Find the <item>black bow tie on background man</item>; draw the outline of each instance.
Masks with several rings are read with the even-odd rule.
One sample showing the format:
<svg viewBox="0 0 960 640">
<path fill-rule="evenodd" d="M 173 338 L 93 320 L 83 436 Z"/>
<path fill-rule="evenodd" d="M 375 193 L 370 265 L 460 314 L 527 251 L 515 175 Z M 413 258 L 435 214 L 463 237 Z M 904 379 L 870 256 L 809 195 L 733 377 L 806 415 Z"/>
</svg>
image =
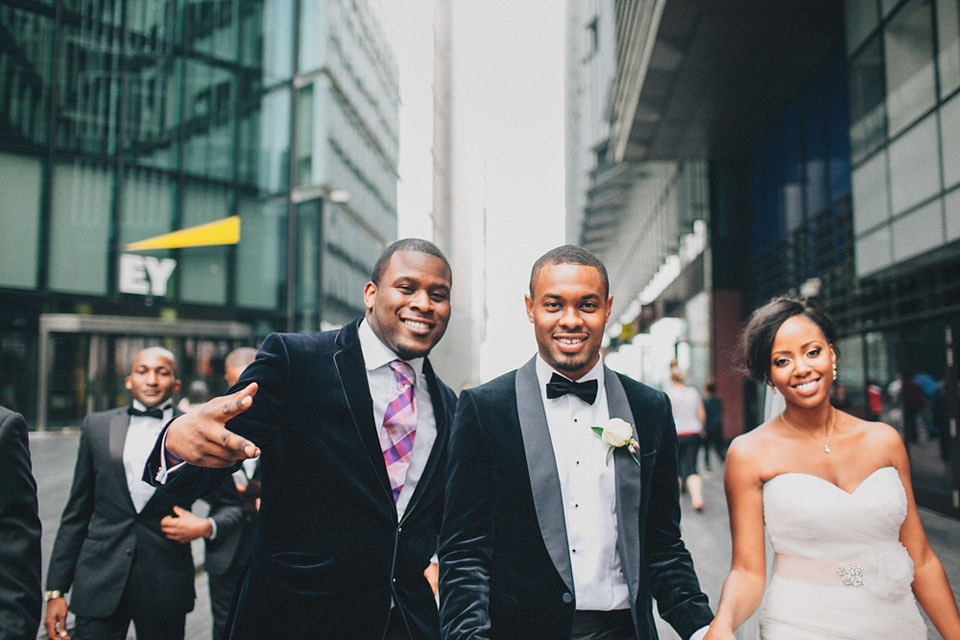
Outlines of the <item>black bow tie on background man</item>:
<svg viewBox="0 0 960 640">
<path fill-rule="evenodd" d="M 131 405 L 127 407 L 127 412 L 130 416 L 149 417 L 159 419 L 163 419 L 163 408 L 157 408 L 142 410 L 140 410 Z"/>
<path fill-rule="evenodd" d="M 598 381 L 594 379 L 581 383 L 570 380 L 554 372 L 546 387 L 546 394 L 548 399 L 552 399 L 560 397 L 569 393 L 572 393 L 588 404 L 593 404 L 598 391 Z"/>
</svg>

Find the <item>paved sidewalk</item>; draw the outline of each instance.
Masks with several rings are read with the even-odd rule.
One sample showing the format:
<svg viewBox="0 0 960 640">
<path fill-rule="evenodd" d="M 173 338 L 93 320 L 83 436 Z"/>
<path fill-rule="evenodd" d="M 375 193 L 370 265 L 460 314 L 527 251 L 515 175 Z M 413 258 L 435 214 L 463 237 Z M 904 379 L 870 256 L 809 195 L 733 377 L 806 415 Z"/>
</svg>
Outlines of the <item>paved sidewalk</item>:
<svg viewBox="0 0 960 640">
<path fill-rule="evenodd" d="M 702 587 L 715 607 L 730 561 L 730 540 L 725 501 L 722 486 L 722 470 L 715 465 L 714 470 L 704 475 L 706 507 L 703 513 L 696 513 L 689 505 L 689 499 L 686 495 L 682 504 L 682 528 L 685 541 L 691 551 Z M 32 434 L 30 443 L 35 477 L 38 481 L 40 518 L 43 526 L 42 550 L 44 578 L 62 510 L 69 494 L 80 433 L 75 431 L 66 433 Z M 960 521 L 921 508 L 921 516 L 931 543 L 945 567 L 956 595 L 960 586 Z M 204 640 L 210 638 L 212 630 L 206 574 L 200 572 L 196 582 L 197 598 L 194 611 L 187 615 L 186 640 Z M 755 639 L 755 625 L 749 621 L 738 636 L 743 640 Z M 661 640 L 671 640 L 679 638 L 668 625 L 660 623 Z M 202 541 L 193 541 L 194 561 L 199 565 L 203 560 Z M 195 511 L 205 513 L 205 505 L 199 502 Z M 927 637 L 934 639 L 940 636 L 931 628 Z"/>
</svg>

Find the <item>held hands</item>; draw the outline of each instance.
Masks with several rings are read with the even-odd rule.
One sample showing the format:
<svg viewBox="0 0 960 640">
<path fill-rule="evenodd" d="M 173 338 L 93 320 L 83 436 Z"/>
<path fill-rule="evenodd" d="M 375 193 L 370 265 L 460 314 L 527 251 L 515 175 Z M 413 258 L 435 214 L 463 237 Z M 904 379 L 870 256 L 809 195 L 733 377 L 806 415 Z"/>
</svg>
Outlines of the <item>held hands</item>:
<svg viewBox="0 0 960 640">
<path fill-rule="evenodd" d="M 213 527 L 209 519 L 196 516 L 191 512 L 174 504 L 173 508 L 175 515 L 169 515 L 162 518 L 160 522 L 162 531 L 167 538 L 182 544 L 187 543 L 196 538 L 211 536 Z"/>
<path fill-rule="evenodd" d="M 230 467 L 238 461 L 258 456 L 261 451 L 253 443 L 226 429 L 225 425 L 230 419 L 251 407 L 258 388 L 257 383 L 251 383 L 244 388 L 232 394 L 215 398 L 197 407 L 172 421 L 166 432 L 167 464 L 171 466 L 182 460 L 192 465 L 207 467 Z"/>
<path fill-rule="evenodd" d="M 50 600 L 47 604 L 47 608 L 44 622 L 48 638 L 52 639 L 61 638 L 64 640 L 69 640 L 66 629 L 66 620 L 68 608 L 65 598 L 59 597 Z"/>
<path fill-rule="evenodd" d="M 732 631 L 719 629 L 715 627 L 712 623 L 703 639 L 704 640 L 735 640 L 735 636 Z"/>
</svg>

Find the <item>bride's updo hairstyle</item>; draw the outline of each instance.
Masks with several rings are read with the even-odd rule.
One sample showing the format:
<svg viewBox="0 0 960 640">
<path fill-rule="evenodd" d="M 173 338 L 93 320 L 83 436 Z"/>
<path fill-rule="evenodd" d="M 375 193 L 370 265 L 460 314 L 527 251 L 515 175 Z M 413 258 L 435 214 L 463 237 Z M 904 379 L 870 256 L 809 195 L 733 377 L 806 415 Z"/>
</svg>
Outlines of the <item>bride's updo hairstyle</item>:
<svg viewBox="0 0 960 640">
<path fill-rule="evenodd" d="M 835 353 L 839 356 L 839 351 L 836 346 L 836 329 L 834 323 L 820 308 L 810 301 L 787 297 L 778 297 L 755 310 L 751 315 L 739 338 L 738 349 L 741 366 L 745 373 L 758 382 L 770 383 L 771 352 L 775 336 L 781 325 L 789 318 L 799 315 L 804 315 L 816 324 L 822 331 L 829 345 L 833 346 Z"/>
</svg>

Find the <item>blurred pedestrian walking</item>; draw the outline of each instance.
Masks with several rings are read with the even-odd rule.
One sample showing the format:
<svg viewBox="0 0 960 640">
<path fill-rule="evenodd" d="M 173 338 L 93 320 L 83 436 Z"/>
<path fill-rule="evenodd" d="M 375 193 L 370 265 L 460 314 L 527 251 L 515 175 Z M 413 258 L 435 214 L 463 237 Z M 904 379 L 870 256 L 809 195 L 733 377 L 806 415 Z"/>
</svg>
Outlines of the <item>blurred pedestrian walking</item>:
<svg viewBox="0 0 960 640">
<path fill-rule="evenodd" d="M 703 403 L 705 417 L 703 449 L 704 453 L 703 458 L 705 471 L 711 470 L 710 458 L 711 450 L 721 464 L 724 460 L 726 453 L 726 445 L 723 435 L 723 400 L 716 395 L 716 381 L 710 380 L 705 386 L 705 392 Z"/>
<path fill-rule="evenodd" d="M 177 403 L 177 408 L 182 414 L 188 411 L 193 407 L 208 401 L 212 397 L 207 384 L 203 379 L 197 379 L 190 382 L 187 389 L 187 394 Z"/>
<path fill-rule="evenodd" d="M 38 516 L 37 485 L 32 470 L 26 423 L 20 414 L 0 406 L 0 640 L 35 640 L 41 613 L 41 562 L 40 553 L 41 523 Z"/>
<path fill-rule="evenodd" d="M 681 491 L 685 488 L 690 493 L 692 507 L 698 511 L 702 511 L 704 507 L 702 488 L 702 479 L 697 471 L 697 457 L 704 435 L 704 425 L 706 417 L 703 403 L 697 389 L 685 384 L 685 372 L 676 367 L 671 367 L 671 383 L 667 385 L 665 391 L 670 398 L 674 420 L 678 436 L 678 468 Z"/>
<path fill-rule="evenodd" d="M 185 615 L 194 606 L 194 565 L 188 540 L 198 536 L 177 525 L 180 516 L 190 520 L 190 500 L 173 500 L 142 481 L 142 468 L 160 430 L 176 414 L 171 397 L 180 387 L 174 355 L 164 348 L 150 347 L 137 353 L 124 384 L 132 396 L 131 405 L 88 415 L 83 422 L 72 488 L 62 516 L 47 572 L 47 610 L 45 620 L 48 637 L 67 638 L 66 620 L 68 605 L 64 595 L 70 590 L 70 608 L 77 617 L 73 640 L 124 640 L 132 619 L 138 640 L 183 640 Z"/>
</svg>

